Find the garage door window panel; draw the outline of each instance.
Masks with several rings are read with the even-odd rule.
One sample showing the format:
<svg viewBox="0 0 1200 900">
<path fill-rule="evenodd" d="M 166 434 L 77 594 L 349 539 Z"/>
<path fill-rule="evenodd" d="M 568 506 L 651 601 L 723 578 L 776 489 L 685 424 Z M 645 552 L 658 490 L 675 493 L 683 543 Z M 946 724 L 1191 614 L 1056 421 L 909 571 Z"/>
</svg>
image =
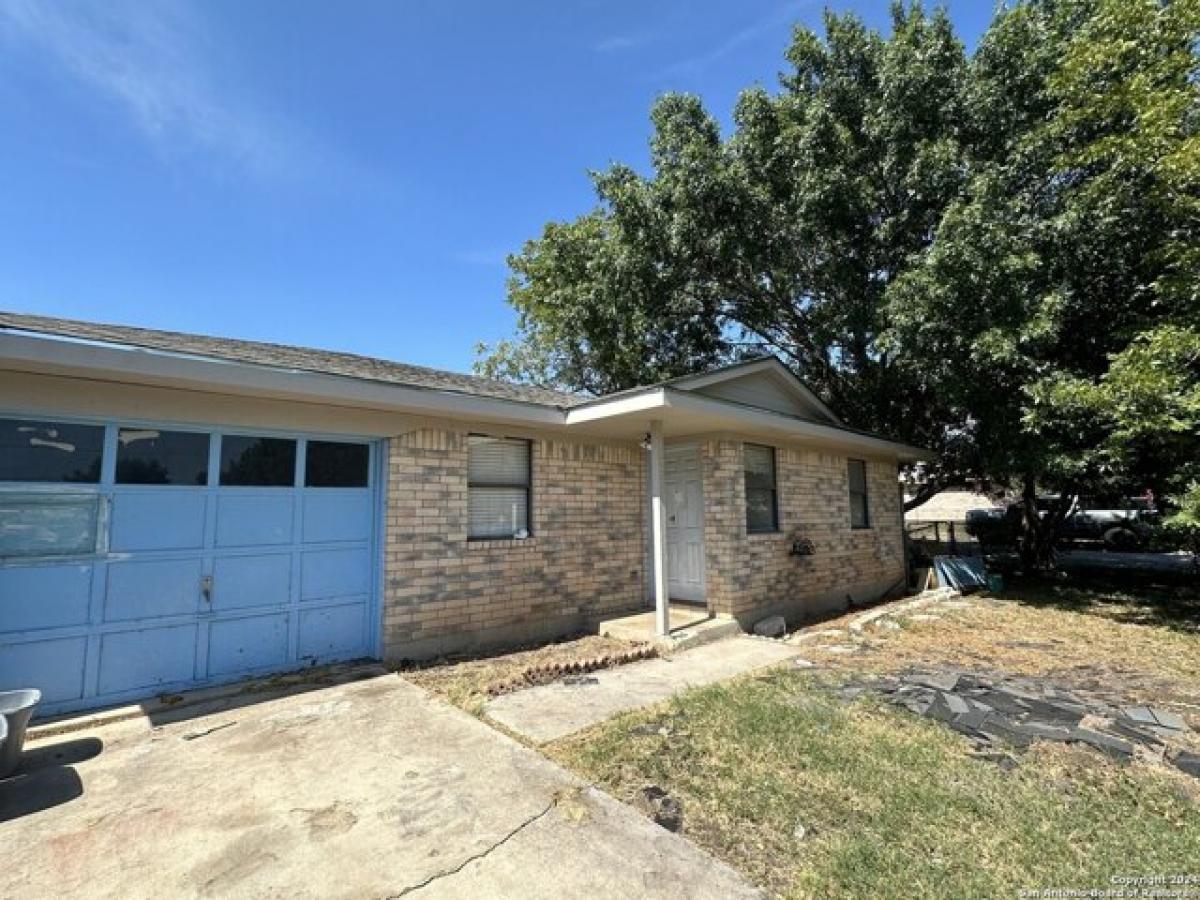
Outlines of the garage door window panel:
<svg viewBox="0 0 1200 900">
<path fill-rule="evenodd" d="M 468 537 L 473 540 L 502 539 L 528 536 L 530 529 L 531 450 L 529 441 L 472 435 L 469 439 L 468 512 Z"/>
<path fill-rule="evenodd" d="M 369 448 L 367 444 L 310 440 L 307 444 L 305 475 L 305 487 L 359 488 L 368 486 L 369 466 Z"/>
<path fill-rule="evenodd" d="M 119 430 L 117 443 L 116 480 L 117 484 L 141 484 L 207 486 L 210 438 L 208 434 L 192 432 L 166 431 L 150 428 L 123 428 Z"/>
<path fill-rule="evenodd" d="M 95 425 L 84 425 L 32 420 L 0 419 L 0 482 L 74 483 L 99 483 L 104 440 L 104 427 Z"/>
<path fill-rule="evenodd" d="M 223 435 L 221 439 L 221 457 L 220 486 L 291 487 L 295 486 L 295 477 L 297 442 L 292 439 L 230 435 Z"/>
<path fill-rule="evenodd" d="M 86 555 L 94 554 L 97 549 L 100 495 L 93 493 L 0 492 L 0 561 L 5 559 Z"/>
</svg>

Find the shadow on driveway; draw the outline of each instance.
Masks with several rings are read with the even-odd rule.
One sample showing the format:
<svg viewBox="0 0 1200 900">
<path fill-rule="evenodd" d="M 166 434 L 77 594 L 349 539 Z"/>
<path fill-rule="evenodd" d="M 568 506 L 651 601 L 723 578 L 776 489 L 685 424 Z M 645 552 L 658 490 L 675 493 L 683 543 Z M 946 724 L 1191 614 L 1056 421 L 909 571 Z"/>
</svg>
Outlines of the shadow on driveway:
<svg viewBox="0 0 1200 900">
<path fill-rule="evenodd" d="M 161 726 L 263 703 L 269 701 L 388 675 L 390 670 L 378 663 L 364 660 L 327 666 L 316 667 L 217 687 L 155 697 L 140 703 L 145 716 L 153 726 Z"/>
<path fill-rule="evenodd" d="M 93 737 L 61 741 L 25 750 L 15 773 L 0 782 L 0 822 L 10 821 L 72 801 L 83 794 L 83 782 L 73 766 L 99 755 L 103 748 L 102 740 Z"/>
</svg>

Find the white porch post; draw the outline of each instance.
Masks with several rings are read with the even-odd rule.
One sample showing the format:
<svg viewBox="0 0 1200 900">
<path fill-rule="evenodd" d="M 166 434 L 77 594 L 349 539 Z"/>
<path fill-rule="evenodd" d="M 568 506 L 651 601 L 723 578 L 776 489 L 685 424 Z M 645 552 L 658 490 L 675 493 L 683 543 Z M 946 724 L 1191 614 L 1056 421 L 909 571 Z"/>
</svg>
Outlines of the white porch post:
<svg viewBox="0 0 1200 900">
<path fill-rule="evenodd" d="M 663 636 L 669 634 L 669 599 L 665 510 L 663 498 L 664 486 L 664 444 L 661 419 L 650 422 L 650 452 L 649 456 L 650 476 L 653 579 L 656 615 L 656 633 Z"/>
</svg>

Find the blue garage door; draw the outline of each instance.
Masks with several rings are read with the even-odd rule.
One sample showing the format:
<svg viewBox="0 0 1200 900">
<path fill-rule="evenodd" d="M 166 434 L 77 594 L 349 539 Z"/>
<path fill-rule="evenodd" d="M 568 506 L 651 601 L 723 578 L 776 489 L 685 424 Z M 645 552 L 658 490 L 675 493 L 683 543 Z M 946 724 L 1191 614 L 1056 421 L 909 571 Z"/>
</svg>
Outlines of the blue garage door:
<svg viewBox="0 0 1200 900">
<path fill-rule="evenodd" d="M 35 686 L 44 692 L 43 714 L 87 708 L 274 671 L 373 655 L 378 631 L 374 600 L 377 503 L 376 446 L 368 441 L 137 425 L 0 418 L 0 689 Z"/>
</svg>

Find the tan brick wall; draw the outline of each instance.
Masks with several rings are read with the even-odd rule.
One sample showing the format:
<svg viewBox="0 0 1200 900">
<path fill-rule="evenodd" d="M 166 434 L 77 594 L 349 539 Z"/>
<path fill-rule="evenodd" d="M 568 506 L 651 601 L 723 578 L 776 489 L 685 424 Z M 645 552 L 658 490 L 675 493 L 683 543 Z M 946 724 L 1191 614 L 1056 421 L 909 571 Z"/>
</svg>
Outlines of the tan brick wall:
<svg viewBox="0 0 1200 900">
<path fill-rule="evenodd" d="M 384 654 L 391 659 L 428 657 L 446 652 L 510 644 L 569 633 L 609 613 L 644 605 L 643 519 L 643 452 L 634 444 L 591 443 L 532 436 L 532 537 L 522 541 L 467 541 L 467 434 L 490 429 L 446 425 L 421 428 L 389 439 L 385 561 Z"/>
<path fill-rule="evenodd" d="M 706 519 L 705 538 L 707 596 L 711 610 L 736 616 L 747 625 L 767 614 L 782 613 L 791 620 L 801 620 L 854 603 L 876 599 L 904 577 L 902 510 L 894 461 L 867 460 L 871 529 L 854 530 L 850 528 L 847 458 L 806 448 L 782 446 L 776 447 L 777 485 L 780 531 L 776 534 L 747 534 L 745 525 L 743 443 L 735 439 L 717 438 L 701 442 Z M 790 557 L 791 542 L 799 537 L 811 540 L 815 551 L 811 557 Z"/>
</svg>

